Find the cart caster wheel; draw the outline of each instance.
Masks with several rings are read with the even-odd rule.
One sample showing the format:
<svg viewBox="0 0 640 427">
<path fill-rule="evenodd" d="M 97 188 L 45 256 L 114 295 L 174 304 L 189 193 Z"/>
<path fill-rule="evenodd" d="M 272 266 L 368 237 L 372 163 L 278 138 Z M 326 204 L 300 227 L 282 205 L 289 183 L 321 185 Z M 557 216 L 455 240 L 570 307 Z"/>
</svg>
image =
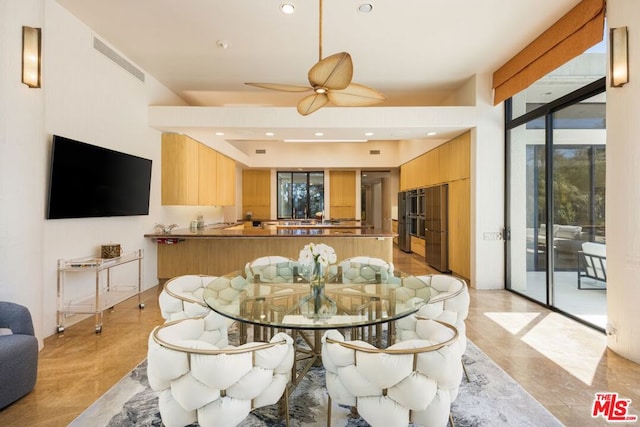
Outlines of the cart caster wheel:
<svg viewBox="0 0 640 427">
<path fill-rule="evenodd" d="M 57 333 L 63 333 L 65 328 L 63 327 L 65 326 L 58 326 L 57 329 Z"/>
<path fill-rule="evenodd" d="M 95 331 L 96 334 L 98 334 L 102 332 L 102 326 L 96 326 Z"/>
<path fill-rule="evenodd" d="M 145 304 L 143 303 L 139 303 L 139 307 L 140 309 L 144 309 L 145 308 Z"/>
</svg>

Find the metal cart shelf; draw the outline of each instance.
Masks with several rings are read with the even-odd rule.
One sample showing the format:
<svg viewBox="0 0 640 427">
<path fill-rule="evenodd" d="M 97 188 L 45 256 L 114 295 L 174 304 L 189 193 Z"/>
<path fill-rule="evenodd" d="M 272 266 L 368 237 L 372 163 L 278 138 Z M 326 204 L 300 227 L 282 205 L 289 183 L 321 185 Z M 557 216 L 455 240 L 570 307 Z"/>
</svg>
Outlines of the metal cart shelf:
<svg viewBox="0 0 640 427">
<path fill-rule="evenodd" d="M 117 304 L 137 295 L 139 309 L 145 308 L 141 298 L 142 288 L 142 271 L 143 249 L 121 254 L 121 256 L 109 259 L 90 257 L 58 260 L 57 295 L 57 333 L 63 333 L 65 328 L 65 318 L 72 314 L 95 314 L 95 333 L 102 333 L 103 315 L 104 310 L 111 308 Z M 79 272 L 95 272 L 95 294 L 88 297 L 75 300 L 65 300 L 65 279 L 67 274 Z M 111 269 L 137 261 L 137 284 L 111 284 Z"/>
</svg>

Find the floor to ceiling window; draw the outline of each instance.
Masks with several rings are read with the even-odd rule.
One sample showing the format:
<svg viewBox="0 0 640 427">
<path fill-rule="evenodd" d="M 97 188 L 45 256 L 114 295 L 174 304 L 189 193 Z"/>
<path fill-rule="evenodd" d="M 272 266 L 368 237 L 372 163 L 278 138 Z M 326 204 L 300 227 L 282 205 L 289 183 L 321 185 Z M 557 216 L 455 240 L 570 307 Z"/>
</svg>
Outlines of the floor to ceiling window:
<svg viewBox="0 0 640 427">
<path fill-rule="evenodd" d="M 295 219 L 314 218 L 316 212 L 322 212 L 324 209 L 324 172 L 277 172 L 277 186 L 278 190 L 277 209 L 279 219 Z"/>
<path fill-rule="evenodd" d="M 507 288 L 578 319 L 599 329 L 604 329 L 606 322 L 606 241 L 604 212 L 605 190 L 605 150 L 606 130 L 605 115 L 606 101 L 604 72 L 605 62 L 604 53 L 594 50 L 570 62 L 506 102 L 507 195 Z"/>
</svg>

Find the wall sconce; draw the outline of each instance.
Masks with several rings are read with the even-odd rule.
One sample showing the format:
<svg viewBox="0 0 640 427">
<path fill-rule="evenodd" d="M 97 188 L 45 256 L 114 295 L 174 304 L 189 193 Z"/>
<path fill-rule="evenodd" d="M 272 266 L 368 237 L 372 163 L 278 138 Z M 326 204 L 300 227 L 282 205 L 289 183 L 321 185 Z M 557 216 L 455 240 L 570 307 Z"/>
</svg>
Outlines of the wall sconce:
<svg viewBox="0 0 640 427">
<path fill-rule="evenodd" d="M 610 76 L 611 80 L 610 85 L 613 87 L 620 87 L 629 82 L 628 48 L 628 31 L 627 26 L 610 29 Z"/>
<path fill-rule="evenodd" d="M 24 26 L 22 28 L 22 82 L 31 88 L 41 88 L 41 29 Z"/>
</svg>

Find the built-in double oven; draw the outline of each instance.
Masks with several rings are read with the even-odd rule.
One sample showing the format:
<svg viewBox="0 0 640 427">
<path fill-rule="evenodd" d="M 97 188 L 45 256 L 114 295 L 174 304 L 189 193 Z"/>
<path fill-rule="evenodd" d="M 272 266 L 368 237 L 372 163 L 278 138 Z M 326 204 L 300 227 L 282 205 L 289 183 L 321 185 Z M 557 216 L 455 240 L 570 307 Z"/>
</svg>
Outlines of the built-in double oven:
<svg viewBox="0 0 640 427">
<path fill-rule="evenodd" d="M 425 188 L 421 188 L 409 191 L 409 222 L 410 235 L 417 237 L 424 238 L 425 234 L 425 213 L 426 209 Z"/>
</svg>

